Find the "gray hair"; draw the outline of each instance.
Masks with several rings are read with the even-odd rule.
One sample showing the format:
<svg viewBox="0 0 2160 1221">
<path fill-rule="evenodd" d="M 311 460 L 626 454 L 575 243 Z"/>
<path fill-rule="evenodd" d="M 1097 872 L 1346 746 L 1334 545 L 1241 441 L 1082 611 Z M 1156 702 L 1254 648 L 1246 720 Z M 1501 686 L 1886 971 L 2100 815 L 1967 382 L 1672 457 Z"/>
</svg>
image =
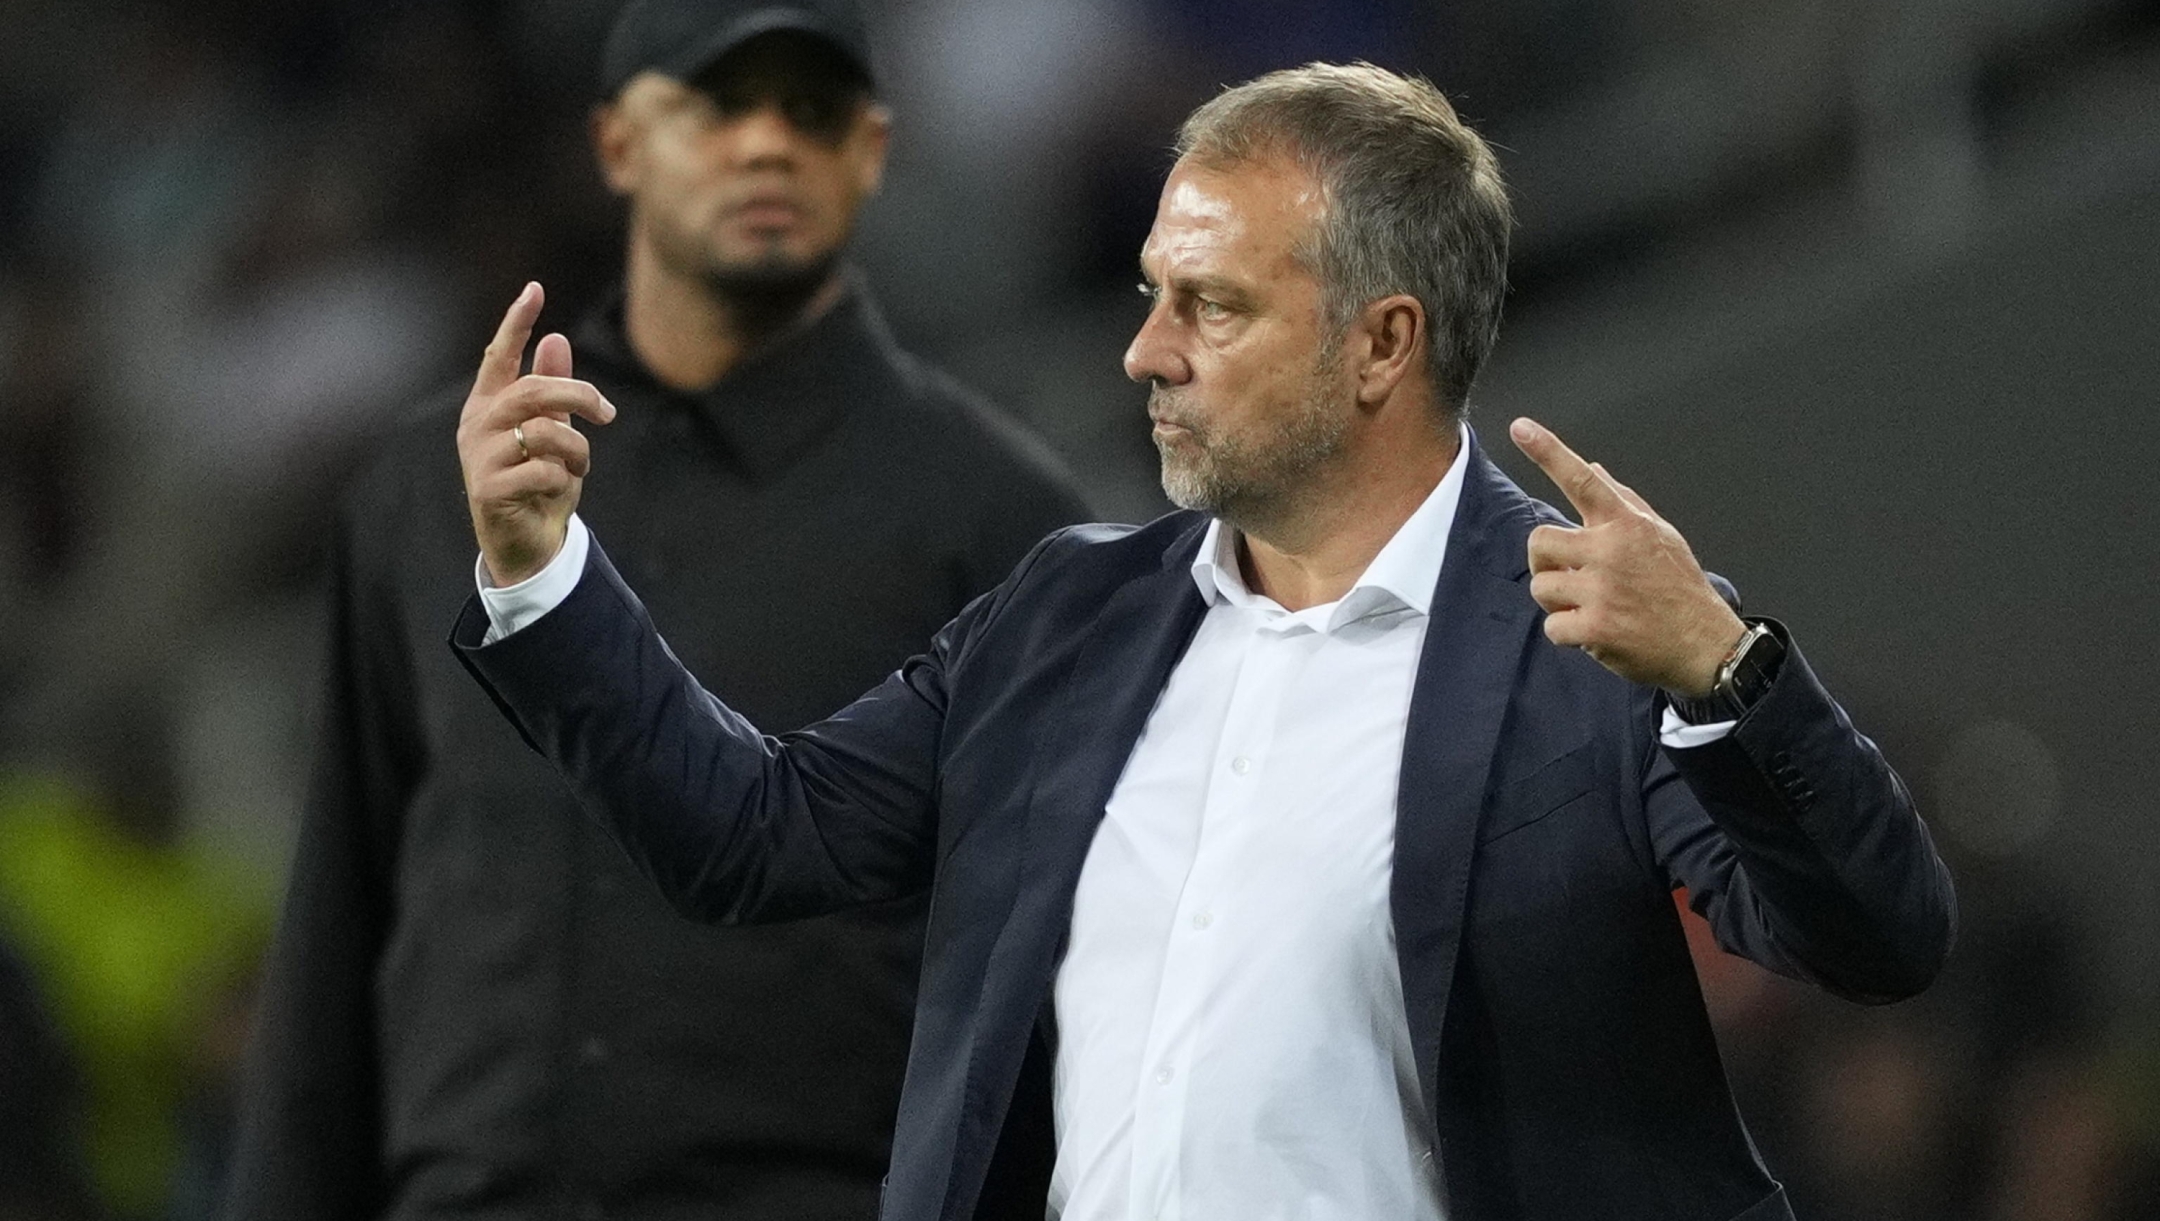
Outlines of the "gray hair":
<svg viewBox="0 0 2160 1221">
<path fill-rule="evenodd" d="M 1348 66 L 1317 63 L 1270 73 L 1224 91 L 1195 111 L 1180 128 L 1176 154 L 1206 166 L 1227 167 L 1261 157 L 1287 154 L 1316 179 L 1326 204 L 1325 216 L 1297 253 L 1321 283 L 1324 318 L 1338 338 L 1367 304 L 1398 292 L 1418 299 L 1427 315 L 1427 363 L 1448 416 L 1459 418 L 1475 376 L 1496 338 L 1506 286 L 1506 262 L 1512 210 L 1491 149 L 1429 82 L 1361 62 Z"/>
</svg>

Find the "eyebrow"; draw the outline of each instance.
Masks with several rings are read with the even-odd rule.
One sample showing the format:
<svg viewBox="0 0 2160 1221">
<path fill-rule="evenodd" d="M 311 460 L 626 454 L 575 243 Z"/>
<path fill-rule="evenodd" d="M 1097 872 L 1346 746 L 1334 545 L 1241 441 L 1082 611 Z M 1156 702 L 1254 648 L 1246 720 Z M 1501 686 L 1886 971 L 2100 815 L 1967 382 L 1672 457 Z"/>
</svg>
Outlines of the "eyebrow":
<svg viewBox="0 0 2160 1221">
<path fill-rule="evenodd" d="M 1200 275 L 1174 274 L 1169 277 L 1168 287 L 1176 291 L 1219 299 L 1229 304 L 1241 304 L 1249 301 L 1249 294 L 1235 282 L 1221 277 Z M 1158 288 L 1163 287 L 1149 273 L 1144 262 L 1139 269 L 1143 284 Z"/>
</svg>

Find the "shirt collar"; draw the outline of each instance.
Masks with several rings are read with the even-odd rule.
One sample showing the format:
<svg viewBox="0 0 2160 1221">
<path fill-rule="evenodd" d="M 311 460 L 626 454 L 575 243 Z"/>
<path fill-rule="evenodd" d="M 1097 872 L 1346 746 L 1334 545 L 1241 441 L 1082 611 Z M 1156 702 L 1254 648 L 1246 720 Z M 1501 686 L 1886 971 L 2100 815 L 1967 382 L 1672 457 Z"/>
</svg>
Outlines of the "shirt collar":
<svg viewBox="0 0 2160 1221">
<path fill-rule="evenodd" d="M 1245 586 L 1237 554 L 1238 535 L 1218 518 L 1210 522 L 1191 567 L 1193 579 L 1210 607 L 1222 602 L 1260 612 L 1266 617 L 1328 631 L 1387 610 L 1405 610 L 1428 616 L 1463 487 L 1469 449 L 1467 430 L 1458 425 L 1458 453 L 1434 489 L 1387 542 L 1341 600 L 1293 613 Z"/>
</svg>

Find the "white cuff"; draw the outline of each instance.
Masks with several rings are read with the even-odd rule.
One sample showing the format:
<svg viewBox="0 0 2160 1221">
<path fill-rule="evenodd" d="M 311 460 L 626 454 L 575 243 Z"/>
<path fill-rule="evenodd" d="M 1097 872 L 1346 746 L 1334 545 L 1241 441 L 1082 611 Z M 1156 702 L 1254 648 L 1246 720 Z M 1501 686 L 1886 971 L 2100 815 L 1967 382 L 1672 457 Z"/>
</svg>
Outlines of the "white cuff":
<svg viewBox="0 0 2160 1221">
<path fill-rule="evenodd" d="M 537 621 L 567 598 L 583 574 L 590 545 L 590 531 L 574 512 L 568 520 L 564 544 L 541 571 L 516 584 L 498 588 L 492 584 L 483 558 L 476 558 L 475 575 L 477 588 L 491 625 L 482 640 L 483 646 L 493 644 Z"/>
<path fill-rule="evenodd" d="M 1724 739 L 1732 730 L 1738 721 L 1729 720 L 1698 725 L 1685 721 L 1668 705 L 1663 711 L 1663 721 L 1660 732 L 1660 743 L 1667 747 L 1680 749 L 1703 746 Z"/>
</svg>

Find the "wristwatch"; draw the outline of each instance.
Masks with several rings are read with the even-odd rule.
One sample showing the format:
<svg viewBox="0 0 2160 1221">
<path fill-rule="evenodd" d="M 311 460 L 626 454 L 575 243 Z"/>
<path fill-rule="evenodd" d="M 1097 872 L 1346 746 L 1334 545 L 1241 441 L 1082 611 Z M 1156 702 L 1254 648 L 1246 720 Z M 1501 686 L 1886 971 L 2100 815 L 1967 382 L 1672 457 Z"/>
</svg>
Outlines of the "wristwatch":
<svg viewBox="0 0 2160 1221">
<path fill-rule="evenodd" d="M 1666 691 L 1668 703 L 1681 719 L 1696 726 L 1740 719 L 1768 691 L 1786 654 L 1785 644 L 1764 619 L 1744 620 L 1748 628 L 1719 666 L 1712 690 L 1700 698 L 1687 698 Z"/>
</svg>

